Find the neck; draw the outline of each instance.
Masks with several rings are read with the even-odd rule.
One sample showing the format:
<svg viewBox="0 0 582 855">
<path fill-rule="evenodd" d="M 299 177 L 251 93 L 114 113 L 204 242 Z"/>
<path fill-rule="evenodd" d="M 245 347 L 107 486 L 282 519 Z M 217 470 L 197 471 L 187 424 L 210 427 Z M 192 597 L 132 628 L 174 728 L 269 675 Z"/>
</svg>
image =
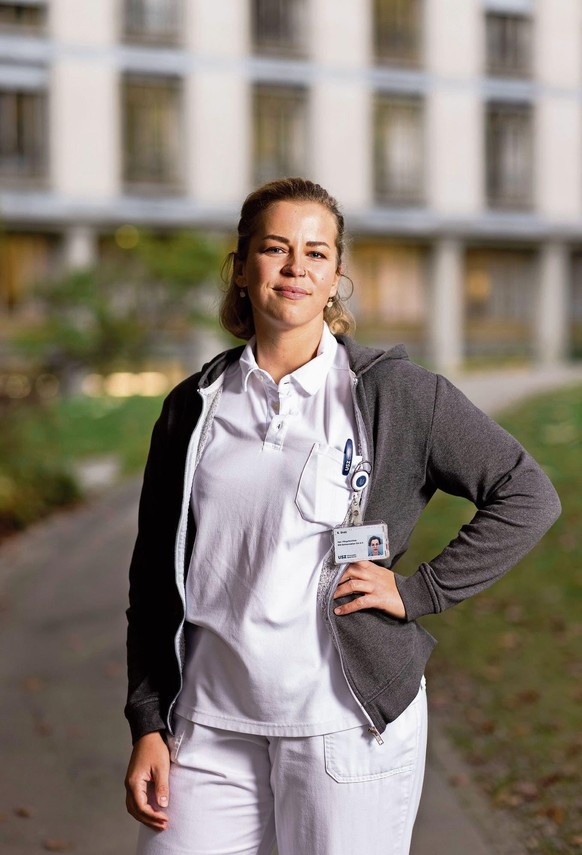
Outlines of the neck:
<svg viewBox="0 0 582 855">
<path fill-rule="evenodd" d="M 296 330 L 276 331 L 264 331 L 256 330 L 256 360 L 259 367 L 268 372 L 276 383 L 286 376 L 311 360 L 317 353 L 323 331 L 323 326 L 314 325 L 313 328 Z"/>
</svg>

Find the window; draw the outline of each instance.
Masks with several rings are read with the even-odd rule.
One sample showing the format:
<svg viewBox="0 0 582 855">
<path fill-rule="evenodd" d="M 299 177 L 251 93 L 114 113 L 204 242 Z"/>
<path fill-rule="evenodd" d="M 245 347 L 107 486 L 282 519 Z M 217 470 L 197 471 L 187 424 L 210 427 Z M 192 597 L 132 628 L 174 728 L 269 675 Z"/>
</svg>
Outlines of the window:
<svg viewBox="0 0 582 855">
<path fill-rule="evenodd" d="M 259 184 L 281 177 L 306 174 L 306 91 L 298 87 L 286 87 L 257 85 L 254 95 L 254 167 L 255 181 Z"/>
<path fill-rule="evenodd" d="M 44 176 L 46 164 L 46 97 L 44 93 L 24 91 L 0 91 L 0 175 L 18 178 L 37 178 Z"/>
<path fill-rule="evenodd" d="M 531 74 L 532 58 L 532 25 L 530 19 L 524 16 L 491 13 L 486 16 L 486 30 L 487 44 L 486 48 L 487 64 L 487 73 L 494 75 L 517 77 L 527 77 Z"/>
<path fill-rule="evenodd" d="M 373 9 L 373 33 L 374 49 L 376 61 L 408 66 L 416 66 L 420 64 L 422 51 L 421 47 L 422 31 L 421 21 L 423 0 L 374 0 Z"/>
<path fill-rule="evenodd" d="M 423 103 L 420 98 L 380 95 L 376 97 L 375 111 L 374 143 L 375 193 L 377 201 L 392 203 L 417 203 L 422 201 L 424 186 L 424 150 Z"/>
<path fill-rule="evenodd" d="M 303 53 L 305 34 L 305 0 L 255 0 L 252 4 L 252 27 L 253 43 L 257 52 L 276 53 L 299 54 Z"/>
<path fill-rule="evenodd" d="M 24 3 L 20 2 L 8 3 L 0 2 L 0 32 L 12 32 L 37 33 L 44 29 L 46 22 L 46 8 L 45 3 L 39 1 L 38 3 L 30 2 Z"/>
<path fill-rule="evenodd" d="M 533 345 L 533 329 L 536 283 L 536 261 L 534 253 L 526 250 L 475 248 L 469 248 L 466 254 L 466 270 L 464 286 L 465 341 L 467 356 L 530 355 Z"/>
<path fill-rule="evenodd" d="M 150 44 L 174 44 L 179 41 L 179 35 L 181 31 L 181 0 L 125 0 L 124 13 L 124 36 L 129 41 Z"/>
<path fill-rule="evenodd" d="M 124 160 L 123 173 L 125 182 L 132 185 L 158 186 L 167 189 L 177 189 L 180 183 L 180 168 L 182 152 L 180 111 L 181 101 L 181 82 L 178 78 L 167 77 L 129 75 L 124 79 L 123 100 L 123 154 Z"/>
<path fill-rule="evenodd" d="M 525 208 L 530 206 L 532 199 L 533 150 L 532 127 L 532 110 L 529 104 L 491 103 L 487 106 L 486 121 L 486 162 L 487 168 L 486 183 L 487 201 L 491 206 Z"/>
</svg>

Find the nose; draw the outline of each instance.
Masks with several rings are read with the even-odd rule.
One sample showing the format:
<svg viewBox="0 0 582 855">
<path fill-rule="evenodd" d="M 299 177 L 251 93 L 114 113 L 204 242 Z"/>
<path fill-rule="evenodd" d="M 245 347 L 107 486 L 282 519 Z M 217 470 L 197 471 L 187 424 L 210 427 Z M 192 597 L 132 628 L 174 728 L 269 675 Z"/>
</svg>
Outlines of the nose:
<svg viewBox="0 0 582 855">
<path fill-rule="evenodd" d="M 306 276 L 306 271 L 304 267 L 293 257 L 287 261 L 282 270 L 282 274 L 289 276 L 296 277 L 300 278 Z"/>
</svg>

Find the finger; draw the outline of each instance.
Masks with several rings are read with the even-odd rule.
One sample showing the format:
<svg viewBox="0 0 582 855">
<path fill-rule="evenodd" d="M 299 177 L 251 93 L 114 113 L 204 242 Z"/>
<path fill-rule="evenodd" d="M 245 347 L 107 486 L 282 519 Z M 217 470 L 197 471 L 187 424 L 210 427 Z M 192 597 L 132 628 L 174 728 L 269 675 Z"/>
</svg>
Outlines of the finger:
<svg viewBox="0 0 582 855">
<path fill-rule="evenodd" d="M 336 615 L 344 615 L 368 608 L 378 607 L 379 599 L 372 594 L 363 594 L 362 596 L 358 597 L 347 603 L 333 609 Z"/>
<path fill-rule="evenodd" d="M 162 807 L 168 806 L 169 802 L 169 764 L 152 769 L 155 785 L 155 795 L 157 803 Z"/>
<path fill-rule="evenodd" d="M 372 582 L 364 580 L 352 578 L 343 583 L 339 584 L 333 596 L 334 599 L 354 593 L 358 592 L 369 593 L 374 590 L 374 586 Z"/>
<path fill-rule="evenodd" d="M 339 584 L 352 578 L 363 578 L 367 575 L 366 571 L 367 569 L 365 565 L 369 564 L 371 562 L 356 562 L 358 563 L 349 564 L 339 581 Z"/>
<path fill-rule="evenodd" d="M 146 804 L 143 808 L 137 805 L 132 795 L 128 793 L 126 799 L 126 805 L 128 813 L 140 822 L 155 830 L 164 830 L 168 824 L 168 819 L 167 815 L 159 811 Z"/>
<path fill-rule="evenodd" d="M 149 825 L 152 821 L 156 824 L 165 824 L 169 818 L 165 813 L 150 803 L 148 796 L 148 780 L 144 779 L 130 781 L 128 791 L 129 802 L 136 812 L 132 814 L 137 819 L 145 822 Z"/>
</svg>

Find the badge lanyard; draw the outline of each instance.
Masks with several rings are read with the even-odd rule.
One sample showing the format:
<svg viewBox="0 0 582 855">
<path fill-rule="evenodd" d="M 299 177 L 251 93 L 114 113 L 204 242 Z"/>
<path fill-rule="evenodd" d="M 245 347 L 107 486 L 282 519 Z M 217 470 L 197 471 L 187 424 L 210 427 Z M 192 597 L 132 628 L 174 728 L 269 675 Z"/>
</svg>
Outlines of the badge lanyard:
<svg viewBox="0 0 582 855">
<path fill-rule="evenodd" d="M 341 563 L 347 561 L 374 560 L 381 560 L 390 556 L 387 526 L 385 522 L 380 520 L 364 525 L 361 508 L 361 502 L 364 489 L 369 485 L 372 469 L 370 461 L 361 461 L 356 467 L 350 478 L 352 493 L 350 500 L 348 522 L 347 526 L 338 526 L 333 529 L 334 550 L 336 563 Z M 347 441 L 344 451 L 344 464 L 342 474 L 348 474 L 347 463 L 351 464 L 353 449 L 351 440 Z"/>
</svg>

